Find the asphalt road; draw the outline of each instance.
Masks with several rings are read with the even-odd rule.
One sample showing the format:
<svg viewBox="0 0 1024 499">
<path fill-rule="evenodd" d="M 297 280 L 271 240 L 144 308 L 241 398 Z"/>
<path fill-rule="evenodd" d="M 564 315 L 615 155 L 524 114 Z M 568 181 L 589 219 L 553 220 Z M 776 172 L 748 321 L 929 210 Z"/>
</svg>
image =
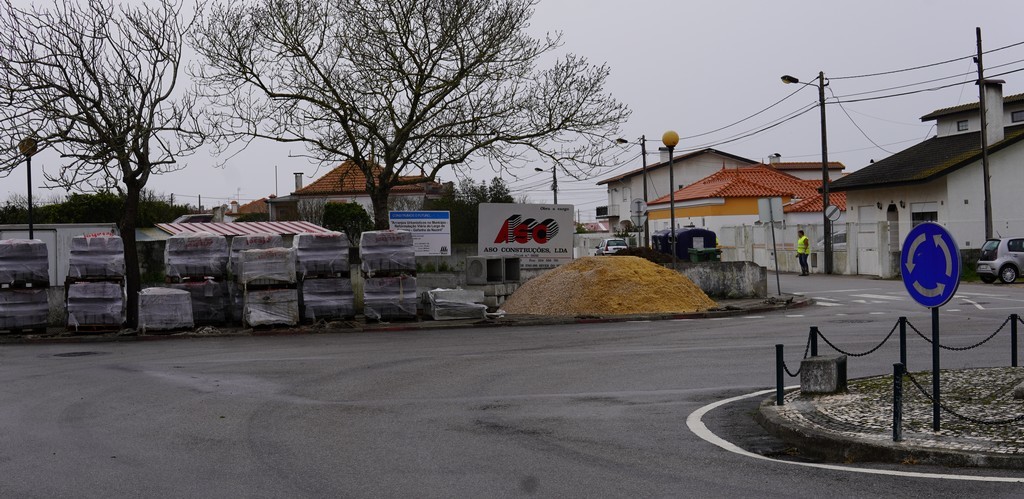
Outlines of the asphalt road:
<svg viewBox="0 0 1024 499">
<path fill-rule="evenodd" d="M 685 425 L 688 414 L 709 403 L 774 385 L 774 344 L 786 344 L 788 362 L 798 362 L 811 324 L 848 351 L 867 351 L 881 341 L 901 314 L 927 334 L 931 315 L 908 299 L 900 282 L 841 277 L 783 275 L 782 292 L 806 294 L 825 304 L 780 312 L 710 320 L 610 323 L 566 326 L 337 334 L 294 337 L 220 338 L 78 345 L 13 345 L 0 347 L 0 476 L 0 497 L 519 497 L 819 497 L 842 496 L 1020 497 L 1024 485 L 860 474 L 848 471 L 813 469 L 733 454 L 696 437 Z M 966 284 L 941 314 L 944 344 L 969 345 L 998 329 L 1009 313 L 1024 310 L 1024 287 Z M 750 417 L 758 399 L 751 399 L 708 412 L 705 421 L 711 430 L 742 447 L 763 454 L 786 456 L 786 447 L 763 434 Z M 943 355 L 944 368 L 1009 365 L 1009 336 L 1007 330 L 981 348 Z M 851 377 L 888 373 L 898 354 L 893 339 L 874 354 L 850 360 Z M 1024 472 L 940 469 L 909 465 L 858 465 L 862 467 L 981 476 L 1024 477 Z M 910 369 L 926 370 L 932 361 L 926 341 L 911 337 Z"/>
</svg>

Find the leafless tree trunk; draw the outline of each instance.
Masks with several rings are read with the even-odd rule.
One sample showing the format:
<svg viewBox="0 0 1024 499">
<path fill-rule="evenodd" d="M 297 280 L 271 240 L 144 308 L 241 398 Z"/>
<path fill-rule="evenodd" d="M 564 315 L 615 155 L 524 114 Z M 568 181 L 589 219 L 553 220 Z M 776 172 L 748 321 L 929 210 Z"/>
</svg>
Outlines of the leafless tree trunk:
<svg viewBox="0 0 1024 499">
<path fill-rule="evenodd" d="M 139 197 L 151 175 L 181 168 L 179 159 L 196 151 L 205 141 L 193 94 L 178 88 L 183 42 L 196 17 L 184 20 L 179 0 L 157 0 L 132 8 L 107 0 L 58 0 L 50 7 L 17 8 L 7 0 L 0 13 L 0 144 L 17 144 L 22 137 L 35 137 L 41 149 L 52 149 L 64 159 L 58 171 L 46 179 L 63 188 L 85 191 L 115 189 L 126 196 L 124 211 L 119 227 L 125 246 L 128 322 L 132 328 L 137 325 L 140 279 L 135 236 Z M 22 159 L 13 154 L 0 157 L 0 171 L 16 168 Z"/>
<path fill-rule="evenodd" d="M 392 188 L 435 179 L 444 167 L 467 171 L 473 164 L 512 171 L 537 158 L 574 178 L 586 177 L 593 167 L 605 164 L 603 154 L 612 150 L 619 128 L 630 112 L 603 90 L 610 70 L 577 56 L 552 57 L 561 44 L 560 34 L 537 40 L 525 33 L 537 0 L 257 0 L 220 3 L 209 11 L 192 44 L 204 60 L 194 71 L 218 103 L 216 123 L 227 132 L 222 148 L 244 147 L 255 137 L 304 146 L 309 158 L 329 165 L 351 159 L 366 176 L 377 228 L 387 228 L 388 197 Z M 538 69 L 540 62 L 553 61 L 548 68 Z"/>
<path fill-rule="evenodd" d="M 325 209 L 327 202 L 326 198 L 303 198 L 298 201 L 297 208 L 300 220 L 309 222 L 318 225 L 322 225 Z"/>
</svg>

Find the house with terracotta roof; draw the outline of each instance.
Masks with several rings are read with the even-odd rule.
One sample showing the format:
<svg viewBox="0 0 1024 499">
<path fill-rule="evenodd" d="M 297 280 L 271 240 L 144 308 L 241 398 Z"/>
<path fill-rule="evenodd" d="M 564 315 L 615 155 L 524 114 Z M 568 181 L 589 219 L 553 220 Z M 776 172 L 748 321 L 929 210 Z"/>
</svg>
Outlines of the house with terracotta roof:
<svg viewBox="0 0 1024 499">
<path fill-rule="evenodd" d="M 806 180 L 778 170 L 769 165 L 757 164 L 750 166 L 721 169 L 674 192 L 671 199 L 668 194 L 648 202 L 649 225 L 652 232 L 668 229 L 672 215 L 672 200 L 674 199 L 674 214 L 677 227 L 692 225 L 717 232 L 724 226 L 749 225 L 758 221 L 758 199 L 780 197 L 784 205 L 783 219 L 789 224 L 813 224 L 822 222 L 820 180 Z M 829 197 L 831 203 L 845 210 L 845 196 L 840 194 Z"/>
<path fill-rule="evenodd" d="M 295 173 L 295 189 L 290 195 L 267 199 L 270 220 L 296 220 L 300 218 L 300 209 L 303 203 L 317 204 L 327 202 L 358 203 L 373 217 L 372 201 L 367 193 L 366 176 L 352 161 L 347 160 L 308 185 L 303 185 L 303 177 L 301 173 Z M 441 198 L 444 187 L 441 183 L 427 180 L 420 176 L 409 176 L 400 178 L 411 183 L 392 188 L 390 192 L 391 203 L 403 204 L 406 209 L 410 206 L 421 207 L 424 200 Z"/>
<path fill-rule="evenodd" d="M 830 192 L 846 192 L 849 207 L 848 220 L 858 233 L 849 242 L 859 246 L 861 252 L 877 251 L 899 253 L 904 238 L 913 226 L 924 221 L 938 222 L 950 230 L 962 250 L 980 248 L 985 240 L 985 199 L 982 157 L 980 104 L 974 103 L 936 110 L 921 117 L 922 121 L 936 121 L 937 134 L 925 141 L 865 167 L 830 184 Z M 1024 215 L 1018 202 L 1020 193 L 1024 191 L 1024 94 L 1002 97 L 1002 80 L 985 80 L 986 115 L 993 235 L 1024 235 Z"/>
</svg>

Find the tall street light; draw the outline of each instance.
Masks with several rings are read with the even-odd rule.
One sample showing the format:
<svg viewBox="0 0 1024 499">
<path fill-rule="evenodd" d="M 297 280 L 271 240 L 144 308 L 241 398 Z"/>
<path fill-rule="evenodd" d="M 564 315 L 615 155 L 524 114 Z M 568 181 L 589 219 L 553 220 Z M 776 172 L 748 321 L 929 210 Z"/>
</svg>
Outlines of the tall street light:
<svg viewBox="0 0 1024 499">
<path fill-rule="evenodd" d="M 638 139 L 641 146 L 641 153 L 643 169 L 643 199 L 646 205 L 648 201 L 648 182 L 646 146 L 646 139 L 644 134 Z M 645 247 L 650 247 L 650 243 L 649 220 L 645 218 L 643 230 L 644 230 Z M 620 144 L 627 144 L 631 142 L 623 138 L 620 138 L 615 141 Z"/>
<path fill-rule="evenodd" d="M 556 174 L 557 170 L 553 165 L 551 169 L 552 175 L 552 179 L 551 188 L 553 192 L 553 204 L 558 204 L 557 199 L 557 178 Z M 540 168 L 535 168 L 535 172 L 544 172 L 548 170 Z"/>
<path fill-rule="evenodd" d="M 31 169 L 31 157 L 38 151 L 38 145 L 36 140 L 31 137 L 27 137 L 19 142 L 18 146 L 20 153 L 26 157 L 27 167 L 27 179 L 28 223 L 29 239 L 34 239 L 32 208 L 32 192 Z"/>
<path fill-rule="evenodd" d="M 673 159 L 674 147 L 679 143 L 679 137 L 676 132 L 671 130 L 664 133 L 662 139 L 663 144 L 668 148 L 669 154 L 669 177 L 670 187 L 669 191 L 670 201 L 670 244 L 672 256 L 672 269 L 676 270 L 677 257 L 676 252 L 676 233 L 675 229 L 674 196 L 675 188 Z"/>
<path fill-rule="evenodd" d="M 823 72 L 819 72 L 817 88 L 818 86 L 821 129 L 822 175 L 822 209 L 824 233 L 823 243 L 824 249 L 824 272 L 830 275 L 833 271 L 833 253 L 831 232 L 831 222 L 828 217 L 827 212 L 829 205 L 829 175 L 828 166 L 825 97 L 825 88 L 827 84 Z M 795 77 L 784 74 L 781 78 L 784 83 L 797 83 L 809 86 L 816 86 L 809 83 L 801 82 Z"/>
</svg>

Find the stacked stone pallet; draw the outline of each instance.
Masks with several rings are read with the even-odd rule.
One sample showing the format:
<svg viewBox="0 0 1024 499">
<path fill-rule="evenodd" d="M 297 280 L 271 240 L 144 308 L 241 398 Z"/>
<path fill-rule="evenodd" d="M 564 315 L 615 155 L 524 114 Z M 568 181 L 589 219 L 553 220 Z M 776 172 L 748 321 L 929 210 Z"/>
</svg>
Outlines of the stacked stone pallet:
<svg viewBox="0 0 1024 499">
<path fill-rule="evenodd" d="M 244 324 L 250 327 L 273 326 L 295 326 L 299 321 L 298 291 L 296 285 L 295 250 L 279 247 L 275 248 L 242 250 L 240 254 L 240 263 L 239 284 L 244 288 Z"/>
<path fill-rule="evenodd" d="M 0 240 L 0 331 L 18 332 L 44 330 L 47 324 L 49 311 L 47 289 L 49 285 L 49 269 L 47 247 L 42 240 L 12 239 Z"/>
<path fill-rule="evenodd" d="M 165 251 L 165 265 L 168 283 L 167 288 L 187 291 L 190 296 L 193 324 L 221 326 L 228 324 L 233 318 L 230 312 L 232 303 L 227 280 L 228 248 L 227 239 L 221 235 L 210 233 L 181 233 L 167 239 Z"/>
<path fill-rule="evenodd" d="M 230 240 L 230 246 L 228 267 L 230 277 L 228 285 L 228 290 L 230 298 L 232 315 L 235 322 L 244 322 L 245 287 L 242 282 L 242 252 L 247 250 L 277 248 L 283 247 L 283 239 L 279 234 L 267 233 L 255 233 L 235 236 Z M 252 283 L 255 287 L 258 283 Z"/>
<path fill-rule="evenodd" d="M 297 234 L 292 241 L 296 257 L 296 270 L 299 283 L 300 312 L 302 320 L 312 322 L 323 320 L 349 319 L 355 317 L 355 303 L 349 264 L 349 245 L 347 237 L 343 232 Z"/>
<path fill-rule="evenodd" d="M 123 241 L 120 237 L 110 234 L 75 236 L 71 242 L 69 258 L 69 270 L 65 282 L 67 319 L 66 323 L 68 331 L 83 332 L 107 332 L 116 330 L 121 327 L 125 319 L 125 265 Z"/>
<path fill-rule="evenodd" d="M 152 331 L 172 331 L 190 329 L 194 327 L 191 295 L 188 291 L 177 289 L 152 287 L 144 289 L 139 292 L 139 327 L 144 333 Z"/>
<path fill-rule="evenodd" d="M 362 232 L 360 243 L 361 272 L 364 280 L 364 315 L 369 319 L 381 320 L 416 319 L 417 313 L 416 263 L 411 232 L 399 230 Z"/>
</svg>

